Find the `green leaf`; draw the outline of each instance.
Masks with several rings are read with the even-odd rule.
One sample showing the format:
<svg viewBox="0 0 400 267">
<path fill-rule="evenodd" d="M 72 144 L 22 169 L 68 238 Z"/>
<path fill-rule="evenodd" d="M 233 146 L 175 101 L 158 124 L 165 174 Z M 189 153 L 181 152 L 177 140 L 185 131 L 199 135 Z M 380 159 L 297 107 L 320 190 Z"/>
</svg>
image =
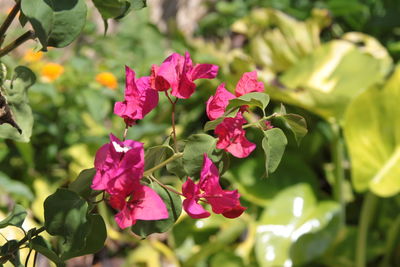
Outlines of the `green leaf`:
<svg viewBox="0 0 400 267">
<path fill-rule="evenodd" d="M 92 181 L 97 171 L 93 168 L 90 169 L 86 169 L 80 172 L 78 176 L 73 182 L 69 184 L 68 189 L 75 192 L 84 198 L 89 198 L 91 194 L 93 191 L 91 188 Z"/>
<path fill-rule="evenodd" d="M 9 260 L 12 265 L 18 267 L 23 267 L 23 266 L 20 261 L 20 255 L 18 247 L 19 247 L 18 242 L 17 240 L 8 240 L 4 245 L 0 247 L 0 256 L 11 256 L 11 258 Z"/>
<path fill-rule="evenodd" d="M 182 179 L 188 176 L 183 166 L 183 160 L 182 158 L 178 158 L 170 163 L 168 163 L 166 167 L 168 171 L 169 172 L 173 174 L 174 174 L 181 179 Z"/>
<path fill-rule="evenodd" d="M 265 136 L 262 141 L 262 145 L 265 155 L 265 166 L 267 173 L 271 173 L 275 171 L 279 165 L 286 147 L 287 143 L 287 139 L 285 135 L 281 129 L 277 128 L 273 128 L 269 130 L 263 132 Z"/>
<path fill-rule="evenodd" d="M 22 205 L 15 204 L 15 205 L 11 213 L 11 214 L 1 221 L 0 222 L 0 229 L 9 226 L 15 226 L 21 228 L 27 214 L 27 213 L 24 207 L 20 206 Z"/>
<path fill-rule="evenodd" d="M 153 233 L 161 233 L 165 232 L 171 228 L 179 217 L 182 211 L 182 207 L 181 200 L 180 196 L 167 190 L 156 183 L 151 183 L 149 186 L 157 192 L 157 193 L 162 199 L 166 205 L 168 211 L 169 217 L 168 219 L 150 221 L 138 220 L 135 225 L 131 228 L 133 232 L 144 238 Z"/>
<path fill-rule="evenodd" d="M 28 68 L 23 66 L 19 66 L 15 68 L 12 81 L 6 80 L 3 85 L 4 96 L 11 111 L 12 116 L 18 126 L 22 130 L 21 134 L 18 129 L 8 124 L 4 124 L 0 125 L 0 138 L 7 138 L 22 142 L 29 142 L 32 131 L 33 123 L 33 117 L 31 107 L 30 109 L 27 93 L 27 89 L 35 83 L 36 79 L 35 74 Z"/>
<path fill-rule="evenodd" d="M 257 230 L 255 247 L 257 260 L 260 266 L 298 266 L 303 265 L 322 255 L 332 243 L 335 239 L 338 231 L 339 221 L 337 217 L 340 216 L 340 208 L 338 204 L 332 201 L 323 201 L 318 204 L 310 187 L 305 184 L 300 184 L 291 187 L 280 192 L 273 200 L 266 210 L 262 214 Z"/>
<path fill-rule="evenodd" d="M 88 231 L 87 218 L 86 216 L 88 208 L 88 204 L 75 192 L 60 188 L 53 194 L 48 197 L 47 198 L 44 203 L 44 216 L 45 220 L 44 225 L 48 234 L 61 236 L 65 239 L 63 251 L 68 251 L 72 247 L 77 250 L 81 249 L 83 247 L 84 243 L 83 237 L 85 237 Z"/>
<path fill-rule="evenodd" d="M 200 172 L 203 164 L 203 157 L 204 153 L 210 155 L 214 151 L 216 142 L 215 138 L 209 135 L 203 134 L 194 134 L 189 137 L 185 146 L 183 153 L 184 153 L 183 158 L 183 165 L 186 172 L 190 177 L 199 177 Z"/>
<path fill-rule="evenodd" d="M 233 99 L 229 101 L 229 105 L 227 106 L 226 110 L 229 110 L 234 108 L 238 108 L 244 105 L 252 106 L 256 106 L 262 109 L 263 111 L 267 107 L 270 98 L 267 94 L 258 92 L 253 92 L 241 96 L 237 98 Z"/>
<path fill-rule="evenodd" d="M 154 167 L 173 155 L 174 151 L 170 146 L 166 145 L 161 145 L 153 147 L 152 147 L 147 150 L 145 154 L 145 165 L 144 170 L 147 170 Z"/>
<path fill-rule="evenodd" d="M 104 247 L 104 244 L 107 236 L 107 232 L 105 224 L 103 218 L 98 214 L 89 214 L 88 217 L 87 227 L 89 230 L 84 238 L 84 245 L 81 249 L 77 250 L 74 246 L 68 251 L 64 252 L 61 257 L 63 261 L 71 258 L 89 254 L 93 254 L 97 252 Z"/>
<path fill-rule="evenodd" d="M 81 32 L 86 21 L 87 8 L 84 0 L 59 0 L 55 1 L 51 0 L 21 0 L 21 8 L 22 12 L 27 18 L 34 30 L 44 49 L 48 46 L 60 47 L 64 47 L 71 43 L 79 34 Z"/>
<path fill-rule="evenodd" d="M 300 144 L 302 138 L 308 133 L 307 126 L 305 119 L 301 116 L 296 114 L 288 113 L 290 114 L 286 114 L 276 117 L 283 120 L 288 128 L 293 134 L 298 145 L 299 144 Z"/>
<path fill-rule="evenodd" d="M 100 13 L 103 19 L 106 20 L 112 18 L 117 18 L 125 16 L 129 10 L 131 4 L 129 0 L 91 0 L 93 1 L 93 3 Z"/>
<path fill-rule="evenodd" d="M 38 252 L 57 264 L 57 266 L 64 266 L 63 262 L 58 256 L 55 251 L 52 250 L 51 245 L 50 243 L 41 236 L 37 236 L 31 240 L 29 244 L 30 247 L 34 250 Z"/>
<path fill-rule="evenodd" d="M 33 200 L 34 196 L 31 190 L 28 185 L 20 181 L 13 179 L 12 179 L 2 172 L 0 172 L 0 185 L 1 183 L 0 193 L 7 193 L 13 195 L 14 197 L 16 196 L 24 198 L 29 200 Z"/>
<path fill-rule="evenodd" d="M 206 122 L 205 127 L 204 125 L 203 131 L 206 132 L 212 130 L 214 130 L 217 126 L 218 125 L 227 117 L 222 116 L 224 117 L 220 117 L 214 120 Z"/>
<path fill-rule="evenodd" d="M 352 183 L 356 191 L 361 192 L 370 190 L 377 195 L 383 197 L 388 197 L 396 195 L 400 192 L 400 110 L 398 106 L 400 99 L 400 66 L 397 66 L 393 74 L 383 88 L 370 88 L 355 99 L 349 107 L 345 117 L 344 126 L 344 133 L 351 160 Z"/>
<path fill-rule="evenodd" d="M 318 47 L 309 55 L 299 60 L 281 76 L 280 82 L 283 84 L 283 88 L 273 87 L 267 88 L 272 98 L 291 104 L 302 107 L 327 119 L 334 118 L 337 120 L 341 120 L 349 103 L 359 94 L 372 85 L 382 80 L 390 68 L 386 68 L 388 56 L 386 51 L 382 46 L 382 57 L 374 57 L 358 48 L 357 46 L 348 41 L 340 40 L 334 40 Z M 386 70 L 382 71 L 383 66 Z"/>
<path fill-rule="evenodd" d="M 134 10 L 138 10 L 143 8 L 147 6 L 147 0 L 130 0 L 131 4 L 131 6 Z"/>
</svg>

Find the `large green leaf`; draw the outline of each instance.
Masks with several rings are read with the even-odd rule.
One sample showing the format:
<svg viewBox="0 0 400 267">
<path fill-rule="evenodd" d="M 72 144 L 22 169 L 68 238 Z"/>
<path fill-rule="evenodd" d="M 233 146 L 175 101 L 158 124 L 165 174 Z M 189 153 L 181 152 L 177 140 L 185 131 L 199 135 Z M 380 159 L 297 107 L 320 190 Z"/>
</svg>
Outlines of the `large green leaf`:
<svg viewBox="0 0 400 267">
<path fill-rule="evenodd" d="M 318 204 L 310 187 L 305 184 L 298 184 L 282 191 L 276 196 L 268 207 L 261 216 L 257 229 L 255 250 L 258 262 L 260 266 L 300 266 L 322 255 L 331 244 L 337 234 L 339 222 L 338 218 L 340 209 L 339 205 L 332 201 L 323 201 Z"/>
<path fill-rule="evenodd" d="M 50 243 L 45 239 L 41 236 L 37 236 L 31 240 L 29 244 L 30 247 L 34 250 L 38 252 L 57 264 L 57 266 L 64 266 L 63 262 L 52 248 Z"/>
<path fill-rule="evenodd" d="M 64 260 L 88 254 L 93 254 L 97 252 L 104 247 L 104 243 L 107 236 L 107 232 L 105 224 L 103 219 L 100 215 L 96 214 L 91 214 L 86 218 L 88 219 L 87 224 L 89 229 L 84 239 L 84 245 L 81 249 L 76 249 L 76 247 L 71 247 L 70 251 L 66 251 L 62 254 L 61 259 Z"/>
<path fill-rule="evenodd" d="M 138 220 L 135 225 L 132 226 L 132 231 L 137 234 L 144 238 L 153 233 L 161 233 L 165 232 L 171 228 L 179 217 L 182 211 L 182 207 L 181 200 L 180 196 L 162 187 L 156 183 L 151 183 L 150 187 L 155 190 L 162 199 L 166 205 L 169 215 L 168 219 L 150 221 Z"/>
<path fill-rule="evenodd" d="M 387 197 L 395 195 L 400 192 L 400 111 L 399 107 L 400 95 L 400 66 L 397 66 L 395 71 L 383 88 L 370 88 L 354 100 L 354 102 L 350 105 L 345 117 L 344 126 L 344 132 L 349 151 L 351 158 L 351 163 L 352 181 L 355 189 L 360 192 L 370 190 L 376 194 L 383 197 Z"/>
<path fill-rule="evenodd" d="M 21 0 L 21 9 L 23 13 L 27 18 L 34 30 L 44 49 L 48 46 L 60 47 L 64 47 L 71 43 L 81 32 L 86 21 L 87 8 L 84 0 Z"/>
<path fill-rule="evenodd" d="M 0 229 L 12 225 L 10 226 L 22 227 L 22 225 L 24 221 L 27 214 L 27 213 L 24 207 L 20 206 L 22 205 L 15 204 L 15 205 L 11 213 L 11 214 L 1 221 L 0 222 Z"/>
<path fill-rule="evenodd" d="M 36 79 L 35 74 L 28 68 L 23 66 L 19 66 L 15 68 L 12 81 L 5 81 L 2 88 L 4 89 L 4 95 L 11 110 L 14 119 L 23 133 L 20 133 L 17 128 L 14 127 L 9 124 L 4 124 L 0 125 L 0 138 L 8 138 L 22 142 L 29 142 L 32 131 L 33 123 L 33 117 L 31 107 L 30 109 L 27 93 L 27 89 L 35 83 Z"/>
<path fill-rule="evenodd" d="M 92 0 L 96 8 L 97 8 L 101 15 L 104 20 L 106 20 L 112 18 L 117 18 L 126 15 L 129 9 L 130 5 L 130 1 L 128 0 Z"/>
<path fill-rule="evenodd" d="M 272 86 L 270 90 L 272 98 L 276 98 L 285 102 L 303 107 L 328 119 L 332 117 L 341 120 L 347 106 L 354 97 L 370 86 L 382 80 L 385 74 L 382 70 L 382 65 L 387 64 L 383 59 L 375 58 L 364 52 L 356 46 L 347 41 L 334 40 L 321 46 L 306 57 L 299 61 L 282 75 L 280 80 L 285 88 L 276 88 Z"/>
</svg>

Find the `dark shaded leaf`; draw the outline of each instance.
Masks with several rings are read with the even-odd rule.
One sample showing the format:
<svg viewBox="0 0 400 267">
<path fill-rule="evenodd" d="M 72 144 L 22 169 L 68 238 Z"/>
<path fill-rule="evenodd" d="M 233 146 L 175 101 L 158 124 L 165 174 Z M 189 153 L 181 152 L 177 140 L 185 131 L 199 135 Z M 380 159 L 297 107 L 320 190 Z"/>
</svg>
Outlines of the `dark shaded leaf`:
<svg viewBox="0 0 400 267">
<path fill-rule="evenodd" d="M 285 148 L 287 144 L 287 139 L 285 135 L 281 129 L 277 128 L 274 128 L 263 132 L 265 136 L 262 141 L 262 146 L 264 150 L 265 156 L 265 165 L 267 173 L 271 173 L 275 171 L 279 164 L 282 158 Z"/>
<path fill-rule="evenodd" d="M 11 225 L 14 226 L 19 227 L 21 228 L 27 214 L 25 208 L 20 205 L 16 204 L 13 209 L 11 213 L 11 214 L 1 221 L 0 222 L 0 229 Z"/>
</svg>

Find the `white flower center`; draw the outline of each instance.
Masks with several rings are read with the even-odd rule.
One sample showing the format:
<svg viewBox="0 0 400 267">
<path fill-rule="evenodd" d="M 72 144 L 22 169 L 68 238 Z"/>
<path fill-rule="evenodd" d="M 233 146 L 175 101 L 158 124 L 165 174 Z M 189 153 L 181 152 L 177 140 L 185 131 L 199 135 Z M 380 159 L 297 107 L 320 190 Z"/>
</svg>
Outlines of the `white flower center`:
<svg viewBox="0 0 400 267">
<path fill-rule="evenodd" d="M 128 146 L 124 147 L 121 147 L 117 142 L 113 141 L 112 143 L 114 147 L 117 152 L 125 152 L 125 153 L 131 149 L 132 148 Z"/>
</svg>

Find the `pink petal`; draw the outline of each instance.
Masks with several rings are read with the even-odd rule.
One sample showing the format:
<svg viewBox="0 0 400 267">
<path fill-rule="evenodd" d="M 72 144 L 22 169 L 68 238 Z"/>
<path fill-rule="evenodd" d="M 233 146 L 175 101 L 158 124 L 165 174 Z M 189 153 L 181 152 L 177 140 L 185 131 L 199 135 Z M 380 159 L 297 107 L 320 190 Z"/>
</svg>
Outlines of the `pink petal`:
<svg viewBox="0 0 400 267">
<path fill-rule="evenodd" d="M 239 200 L 239 195 L 237 191 L 238 190 L 231 191 L 225 190 L 221 190 L 220 194 L 215 194 L 214 196 L 210 196 L 206 197 L 207 201 L 209 202 L 212 207 L 213 212 L 217 214 L 222 214 L 220 213 L 226 212 L 230 210 L 236 206 Z"/>
<path fill-rule="evenodd" d="M 227 218 L 231 218 L 231 219 L 239 217 L 246 209 L 245 207 L 240 206 L 240 203 L 239 205 L 227 211 L 222 213 L 223 216 Z"/>
<path fill-rule="evenodd" d="M 188 198 L 183 201 L 183 207 L 189 216 L 195 219 L 197 219 L 206 218 L 210 216 L 210 213 L 203 208 L 200 204 L 198 204 L 194 198 Z"/>
<path fill-rule="evenodd" d="M 223 82 L 217 89 L 215 95 L 210 97 L 206 104 L 206 113 L 210 120 L 214 120 L 222 116 L 225 112 L 225 110 L 229 103 L 229 100 L 233 99 L 236 97 L 234 95 L 225 89 L 225 85 Z"/>
<path fill-rule="evenodd" d="M 120 228 L 123 229 L 124 229 L 133 225 L 137 222 L 136 221 L 130 212 L 131 211 L 127 208 L 125 208 L 115 215 L 115 220 Z"/>
<path fill-rule="evenodd" d="M 219 137 L 216 146 L 217 148 L 226 150 L 236 157 L 241 158 L 247 157 L 257 146 L 246 139 L 245 132 L 241 126 L 247 121 L 242 117 L 241 113 L 239 113 L 233 118 L 225 118 L 215 129 L 215 134 Z"/>
<path fill-rule="evenodd" d="M 244 73 L 240 80 L 238 82 L 235 91 L 235 95 L 239 97 L 239 96 L 252 92 L 264 92 L 264 85 L 262 82 L 258 82 L 257 79 L 257 72 L 253 71 L 251 72 Z"/>
<path fill-rule="evenodd" d="M 221 193 L 222 189 L 219 183 L 219 172 L 217 168 L 209 158 L 208 158 L 207 154 L 203 154 L 203 164 L 202 169 L 200 175 L 200 179 L 199 183 L 200 187 L 204 192 L 205 195 L 212 195 L 215 193 Z"/>
<path fill-rule="evenodd" d="M 182 194 L 187 198 L 195 198 L 199 193 L 199 189 L 197 185 L 188 177 L 184 184 L 182 186 Z"/>
<path fill-rule="evenodd" d="M 209 79 L 213 79 L 217 76 L 218 70 L 219 69 L 217 65 L 209 64 L 196 64 L 192 70 L 190 74 L 191 74 L 191 78 L 194 82 L 194 80 L 204 78 Z"/>
<path fill-rule="evenodd" d="M 136 220 L 155 220 L 168 219 L 169 215 L 165 204 L 161 198 L 154 190 L 149 187 L 145 186 L 141 186 L 138 190 L 133 193 L 132 205 L 135 207 L 132 210 L 132 217 Z"/>
</svg>

